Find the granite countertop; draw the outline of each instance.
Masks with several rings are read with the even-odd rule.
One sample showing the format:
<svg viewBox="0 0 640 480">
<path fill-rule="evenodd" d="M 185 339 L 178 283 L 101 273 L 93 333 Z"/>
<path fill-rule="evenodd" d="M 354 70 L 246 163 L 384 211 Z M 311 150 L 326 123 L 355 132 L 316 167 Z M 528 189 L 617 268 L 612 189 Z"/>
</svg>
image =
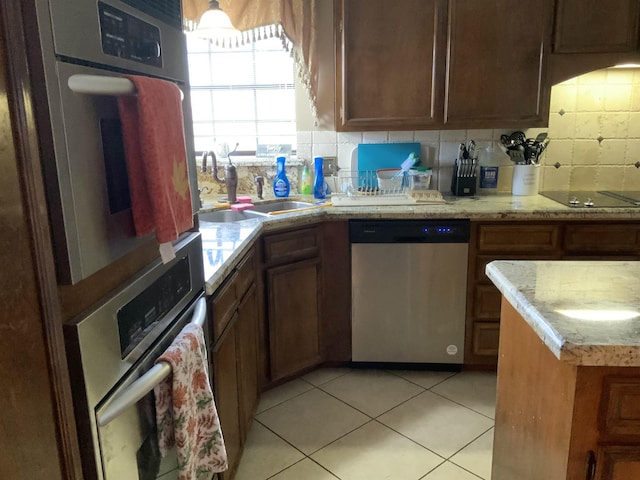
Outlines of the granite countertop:
<svg viewBox="0 0 640 480">
<path fill-rule="evenodd" d="M 384 206 L 344 206 L 314 209 L 236 222 L 220 223 L 209 223 L 201 222 L 200 227 L 203 239 L 206 291 L 208 295 L 212 294 L 249 248 L 260 233 L 310 224 L 326 220 L 343 220 L 361 218 L 379 219 L 384 218 L 406 219 L 413 218 L 465 218 L 488 221 L 497 220 L 519 220 L 524 221 L 593 219 L 594 220 L 630 220 L 639 218 L 640 210 L 631 208 L 578 209 L 567 207 L 540 195 L 530 196 L 513 196 L 504 194 L 500 195 L 465 197 L 444 196 L 446 204 L 427 204 Z M 304 201 L 311 203 L 317 202 L 312 196 L 303 196 L 297 195 L 285 199 Z M 216 209 L 214 198 L 209 197 L 210 204 L 203 207 L 203 212 Z M 273 201 L 275 198 L 268 198 L 264 201 Z"/>
<path fill-rule="evenodd" d="M 586 366 L 640 366 L 640 291 L 637 287 L 640 281 L 640 262 L 628 261 L 494 261 L 487 265 L 486 274 L 559 360 L 572 364 Z"/>
</svg>

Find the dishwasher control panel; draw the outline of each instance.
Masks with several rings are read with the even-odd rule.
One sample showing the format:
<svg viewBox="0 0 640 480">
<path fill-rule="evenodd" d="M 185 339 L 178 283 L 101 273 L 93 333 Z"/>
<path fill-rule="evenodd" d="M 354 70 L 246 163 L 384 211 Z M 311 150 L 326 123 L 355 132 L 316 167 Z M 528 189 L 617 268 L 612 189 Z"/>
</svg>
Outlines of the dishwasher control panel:
<svg viewBox="0 0 640 480">
<path fill-rule="evenodd" d="M 353 220 L 349 221 L 350 243 L 468 243 L 470 235 L 470 221 L 457 219 L 436 220 Z"/>
</svg>

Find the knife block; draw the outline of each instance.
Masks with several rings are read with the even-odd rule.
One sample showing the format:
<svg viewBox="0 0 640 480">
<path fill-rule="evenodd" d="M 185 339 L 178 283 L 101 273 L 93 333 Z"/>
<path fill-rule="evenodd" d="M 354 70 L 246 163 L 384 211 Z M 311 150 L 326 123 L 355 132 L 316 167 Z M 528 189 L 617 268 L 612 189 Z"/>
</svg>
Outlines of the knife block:
<svg viewBox="0 0 640 480">
<path fill-rule="evenodd" d="M 451 186 L 451 191 L 453 195 L 458 196 L 471 196 L 475 195 L 476 191 L 477 178 L 475 173 L 471 176 L 458 176 L 458 170 L 457 165 L 454 165 Z"/>
</svg>

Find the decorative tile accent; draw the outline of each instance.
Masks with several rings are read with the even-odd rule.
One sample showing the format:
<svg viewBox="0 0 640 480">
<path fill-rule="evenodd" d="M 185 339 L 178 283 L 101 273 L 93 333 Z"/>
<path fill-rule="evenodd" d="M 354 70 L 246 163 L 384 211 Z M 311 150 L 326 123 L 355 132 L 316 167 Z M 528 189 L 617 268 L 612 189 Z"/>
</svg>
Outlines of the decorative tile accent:
<svg viewBox="0 0 640 480">
<path fill-rule="evenodd" d="M 558 169 L 562 166 L 559 162 L 556 162 L 554 165 L 555 168 Z"/>
</svg>

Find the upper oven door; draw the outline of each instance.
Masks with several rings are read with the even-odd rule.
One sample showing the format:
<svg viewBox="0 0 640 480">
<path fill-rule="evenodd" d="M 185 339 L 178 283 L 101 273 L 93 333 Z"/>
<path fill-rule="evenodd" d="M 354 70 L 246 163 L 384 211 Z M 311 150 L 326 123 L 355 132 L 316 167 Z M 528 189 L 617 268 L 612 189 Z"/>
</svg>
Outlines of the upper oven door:
<svg viewBox="0 0 640 480">
<path fill-rule="evenodd" d="M 39 98 L 35 103 L 39 133 L 42 145 L 42 159 L 59 283 L 74 284 L 88 277 L 139 246 L 145 240 L 135 237 L 131 212 L 122 136 L 116 97 L 107 95 L 92 95 L 72 92 L 68 84 L 69 77 L 76 74 L 119 76 L 123 74 L 147 75 L 175 82 L 184 91 L 183 112 L 187 158 L 193 212 L 198 209 L 198 199 L 190 100 L 187 77 L 185 37 L 180 28 L 130 6 L 135 4 L 145 5 L 148 11 L 181 4 L 179 0 L 166 0 L 152 3 L 140 0 L 77 1 L 59 0 L 36 0 L 39 40 L 38 60 L 42 62 L 42 69 L 33 67 L 39 93 L 46 87 L 46 99 Z"/>
<path fill-rule="evenodd" d="M 47 157 L 53 153 L 53 158 L 49 158 L 48 166 L 56 168 L 47 175 L 48 198 L 52 212 L 52 227 L 60 277 L 73 283 L 92 274 L 141 244 L 145 239 L 136 237 L 131 213 L 129 187 L 116 97 L 79 94 L 72 91 L 67 84 L 69 77 L 75 74 L 116 75 L 112 72 L 58 61 L 56 67 L 60 81 L 58 94 L 61 98 L 51 126 L 54 142 L 54 152 L 47 152 Z"/>
</svg>

